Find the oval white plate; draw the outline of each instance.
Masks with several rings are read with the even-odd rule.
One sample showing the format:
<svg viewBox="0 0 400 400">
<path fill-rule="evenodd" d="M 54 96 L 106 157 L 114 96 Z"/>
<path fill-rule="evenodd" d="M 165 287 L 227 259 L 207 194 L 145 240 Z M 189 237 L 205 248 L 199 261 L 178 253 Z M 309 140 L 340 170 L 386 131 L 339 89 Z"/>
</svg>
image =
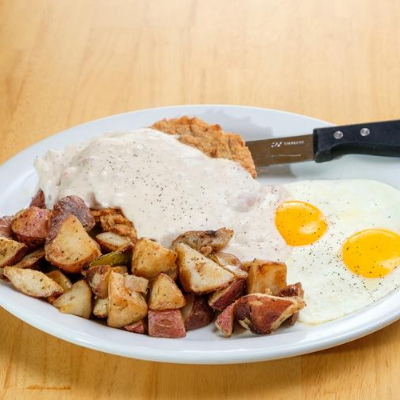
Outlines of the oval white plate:
<svg viewBox="0 0 400 400">
<path fill-rule="evenodd" d="M 22 320 L 43 331 L 72 343 L 105 352 L 122 356 L 147 360 L 180 363 L 209 364 L 221 364 L 270 360 L 308 353 L 338 345 L 374 332 L 400 318 L 400 294 L 398 290 L 373 305 L 340 320 L 314 327 L 297 324 L 293 327 L 281 329 L 269 336 L 256 336 L 244 331 L 229 339 L 222 338 L 217 334 L 213 325 L 189 333 L 185 339 L 158 339 L 110 328 L 99 323 L 60 313 L 47 303 L 21 294 L 12 289 L 10 285 L 0 281 L 0 305 Z M 50 148 L 59 148 L 109 131 L 128 130 L 148 126 L 160 119 L 184 115 L 197 116 L 211 123 L 219 123 L 225 130 L 240 133 L 247 140 L 312 132 L 312 128 L 330 125 L 324 121 L 280 111 L 238 106 L 205 105 L 201 106 L 180 106 L 145 110 L 118 115 L 77 126 L 41 141 L 15 156 L 0 167 L 0 184 L 2 191 L 0 202 L 0 215 L 12 214 L 28 204 L 37 183 L 37 178 L 33 165 L 35 157 L 42 155 Z M 309 163 L 271 168 L 269 174 L 259 177 L 260 181 L 278 183 L 302 179 L 330 179 L 363 178 L 376 179 L 400 187 L 397 178 L 400 174 L 400 164 L 398 160 L 358 156 L 349 156 L 333 162 L 322 164 Z"/>
</svg>

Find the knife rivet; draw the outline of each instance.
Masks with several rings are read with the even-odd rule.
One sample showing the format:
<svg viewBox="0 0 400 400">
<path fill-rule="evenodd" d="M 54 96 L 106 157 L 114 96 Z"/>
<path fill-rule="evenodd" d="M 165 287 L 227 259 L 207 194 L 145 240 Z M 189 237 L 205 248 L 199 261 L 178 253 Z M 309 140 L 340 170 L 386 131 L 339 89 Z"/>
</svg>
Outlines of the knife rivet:
<svg viewBox="0 0 400 400">
<path fill-rule="evenodd" d="M 364 136 L 368 136 L 370 134 L 370 130 L 367 128 L 362 128 L 360 131 L 361 136 L 366 137 Z"/>
<path fill-rule="evenodd" d="M 338 140 L 338 139 L 342 139 L 344 135 L 342 131 L 335 131 L 333 135 L 334 138 Z"/>
</svg>

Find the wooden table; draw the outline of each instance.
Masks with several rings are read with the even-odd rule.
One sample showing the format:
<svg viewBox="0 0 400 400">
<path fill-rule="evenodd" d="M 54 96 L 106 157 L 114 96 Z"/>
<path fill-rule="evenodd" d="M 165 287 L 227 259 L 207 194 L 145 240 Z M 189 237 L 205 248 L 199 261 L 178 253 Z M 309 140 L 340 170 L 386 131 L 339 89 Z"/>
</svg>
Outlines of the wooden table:
<svg viewBox="0 0 400 400">
<path fill-rule="evenodd" d="M 0 163 L 39 140 L 68 127 L 111 114 L 156 106 L 197 103 L 220 103 L 250 105 L 287 110 L 312 116 L 337 123 L 346 123 L 400 118 L 400 2 L 393 0 L 274 0 L 226 1 L 208 0 L 134 0 L 0 0 Z M 31 327 L 0 309 L 0 397 L 5 399 L 124 398 L 147 399 L 345 399 L 354 398 L 393 399 L 400 398 L 398 383 L 400 370 L 400 322 L 356 342 L 314 354 L 280 361 L 228 366 L 192 366 L 161 364 L 124 359 L 81 348 L 54 338 Z"/>
</svg>

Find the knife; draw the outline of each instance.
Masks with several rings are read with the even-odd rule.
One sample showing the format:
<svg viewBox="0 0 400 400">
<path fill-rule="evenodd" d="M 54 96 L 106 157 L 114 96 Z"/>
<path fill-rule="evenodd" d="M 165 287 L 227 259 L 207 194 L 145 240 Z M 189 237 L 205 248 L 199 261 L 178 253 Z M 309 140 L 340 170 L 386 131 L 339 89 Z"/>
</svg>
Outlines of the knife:
<svg viewBox="0 0 400 400">
<path fill-rule="evenodd" d="M 393 157 L 400 157 L 400 120 L 399 120 L 319 128 L 314 129 L 312 134 L 289 137 L 260 140 L 246 142 L 254 160 L 256 167 L 264 167 L 276 164 L 282 164 L 312 161 L 319 163 L 329 161 L 346 154 L 360 154 Z"/>
</svg>

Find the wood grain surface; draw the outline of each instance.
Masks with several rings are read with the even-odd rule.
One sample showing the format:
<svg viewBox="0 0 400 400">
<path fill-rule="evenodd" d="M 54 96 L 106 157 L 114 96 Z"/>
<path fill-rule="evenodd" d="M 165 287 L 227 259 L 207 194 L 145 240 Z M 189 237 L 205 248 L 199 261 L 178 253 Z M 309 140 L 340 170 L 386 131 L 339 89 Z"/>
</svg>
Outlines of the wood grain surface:
<svg viewBox="0 0 400 400">
<path fill-rule="evenodd" d="M 287 110 L 312 116 L 337 123 L 346 123 L 400 118 L 400 4 L 399 0 L 237 0 L 114 0 L 0 0 L 0 163 L 31 144 L 68 127 L 111 114 L 157 106 L 196 103 L 219 103 L 249 105 Z M 400 399 L 398 382 L 400 370 L 400 322 L 360 340 L 323 352 L 281 361 L 227 366 L 192 366 L 161 364 L 124 359 L 77 347 L 40 332 L 0 309 L 0 399 L 121 399 L 125 398 L 146 399 Z"/>
</svg>

